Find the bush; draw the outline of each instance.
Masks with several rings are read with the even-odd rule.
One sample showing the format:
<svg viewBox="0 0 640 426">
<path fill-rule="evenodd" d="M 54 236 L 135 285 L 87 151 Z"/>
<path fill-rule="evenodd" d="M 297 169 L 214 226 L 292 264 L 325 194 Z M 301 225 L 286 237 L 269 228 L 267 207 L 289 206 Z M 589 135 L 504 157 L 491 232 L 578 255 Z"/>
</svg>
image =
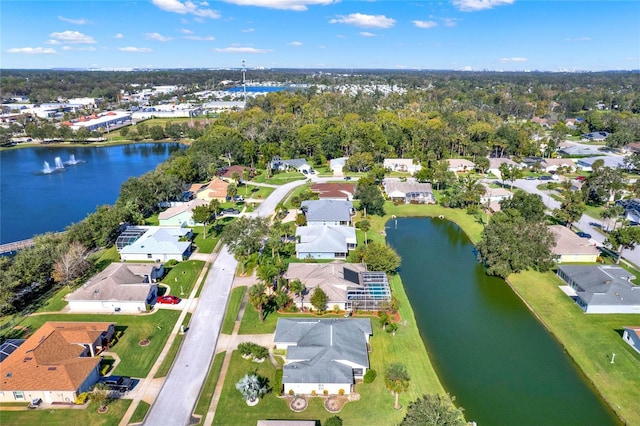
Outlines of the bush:
<svg viewBox="0 0 640 426">
<path fill-rule="evenodd" d="M 342 426 L 343 424 L 343 420 L 338 416 L 334 416 L 329 418 L 324 422 L 324 426 Z"/>
<path fill-rule="evenodd" d="M 316 396 L 317 394 L 317 393 L 315 389 L 311 391 L 311 395 Z"/>
<path fill-rule="evenodd" d="M 373 383 L 377 376 L 377 372 L 374 370 L 373 369 L 369 369 L 365 374 L 363 378 L 364 383 Z"/>
<path fill-rule="evenodd" d="M 342 396 L 343 395 L 345 394 L 345 390 L 341 388 L 341 389 L 338 390 L 338 394 Z"/>
<path fill-rule="evenodd" d="M 89 393 L 85 392 L 84 392 L 82 393 L 81 393 L 75 398 L 74 403 L 78 405 L 82 405 L 86 403 L 86 402 L 89 398 Z"/>
<path fill-rule="evenodd" d="M 293 389 L 290 389 L 288 392 L 289 395 L 292 396 L 294 395 L 294 393 Z"/>
<path fill-rule="evenodd" d="M 164 266 L 169 268 L 174 266 L 178 264 L 179 263 L 178 261 L 174 259 L 171 259 L 165 263 Z"/>
<path fill-rule="evenodd" d="M 243 342 L 239 344 L 238 345 L 238 349 L 242 355 L 248 355 L 252 353 L 252 347 L 254 344 L 250 342 Z"/>
</svg>

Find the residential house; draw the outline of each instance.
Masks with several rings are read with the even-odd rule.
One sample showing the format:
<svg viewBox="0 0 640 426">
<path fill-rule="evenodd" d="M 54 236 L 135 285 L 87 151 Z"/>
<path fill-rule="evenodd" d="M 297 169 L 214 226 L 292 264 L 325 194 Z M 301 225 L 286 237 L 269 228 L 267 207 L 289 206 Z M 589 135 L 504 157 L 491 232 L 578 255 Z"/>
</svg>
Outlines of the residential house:
<svg viewBox="0 0 640 426">
<path fill-rule="evenodd" d="M 203 199 L 195 198 L 193 200 L 173 206 L 164 211 L 159 213 L 159 226 L 165 226 L 192 227 L 198 224 L 193 219 L 193 210 L 198 206 L 207 206 L 210 204 Z"/>
<path fill-rule="evenodd" d="M 209 183 L 204 186 L 196 193 L 196 197 L 205 201 L 209 202 L 215 199 L 221 202 L 225 202 L 227 199 L 227 191 L 229 183 L 222 179 L 218 178 L 213 178 Z"/>
<path fill-rule="evenodd" d="M 547 173 L 552 172 L 556 172 L 560 167 L 565 168 L 571 171 L 576 171 L 576 164 L 571 159 L 551 158 L 544 158 L 540 163 L 540 169 Z"/>
<path fill-rule="evenodd" d="M 286 355 L 282 380 L 285 395 L 291 391 L 295 394 L 323 394 L 326 390 L 329 395 L 351 394 L 356 380 L 361 380 L 369 367 L 368 349 L 369 345 L 369 338 L 372 334 L 370 319 L 351 319 L 279 318 L 276 328 L 274 342 L 277 349 L 286 350 Z"/>
<path fill-rule="evenodd" d="M 312 184 L 310 190 L 318 195 L 319 199 L 323 199 L 346 200 L 351 201 L 354 196 L 356 188 L 356 184 L 350 183 L 334 182 L 332 183 L 316 183 Z"/>
<path fill-rule="evenodd" d="M 533 117 L 530 121 L 531 123 L 535 123 L 540 125 L 546 128 L 549 128 L 549 123 L 547 119 L 546 118 L 538 117 Z"/>
<path fill-rule="evenodd" d="M 606 140 L 606 139 L 609 135 L 609 133 L 605 131 L 594 131 L 596 132 L 592 132 L 585 134 L 582 135 L 582 138 L 585 139 L 592 141 L 597 141 L 601 142 Z"/>
<path fill-rule="evenodd" d="M 500 167 L 504 164 L 511 168 L 518 168 L 518 169 L 522 168 L 522 165 L 508 158 L 489 158 L 489 167 L 487 171 L 498 177 L 500 180 L 502 177 Z"/>
<path fill-rule="evenodd" d="M 385 192 L 390 200 L 402 202 L 406 204 L 410 203 L 431 204 L 435 204 L 435 198 L 433 194 L 431 183 L 421 183 L 413 178 L 407 178 L 405 181 L 397 178 L 385 178 L 382 183 Z"/>
<path fill-rule="evenodd" d="M 624 217 L 625 215 L 625 220 L 629 221 L 632 224 L 636 225 L 640 223 L 640 199 L 627 199 L 619 200 L 615 201 L 615 205 L 622 206 L 625 210 Z"/>
<path fill-rule="evenodd" d="M 300 259 L 345 259 L 350 251 L 356 249 L 357 241 L 355 228 L 348 226 L 301 226 L 296 228 L 296 238 L 298 242 L 296 245 L 296 257 Z"/>
<path fill-rule="evenodd" d="M 510 191 L 502 187 L 492 187 L 484 183 L 482 184 L 485 188 L 485 192 L 480 198 L 480 203 L 485 204 L 499 203 L 505 199 L 509 199 L 513 197 L 513 193 Z"/>
<path fill-rule="evenodd" d="M 234 174 L 238 175 L 239 179 L 242 179 L 243 174 L 245 170 L 251 171 L 251 169 L 247 167 L 239 165 L 234 165 L 232 166 L 226 167 L 220 170 L 218 176 L 223 179 L 227 181 L 233 181 Z"/>
<path fill-rule="evenodd" d="M 622 169 L 627 168 L 622 157 L 606 156 L 602 156 L 598 157 L 593 157 L 581 158 L 577 160 L 577 165 L 581 170 L 586 171 L 593 171 L 593 163 L 599 160 L 603 160 L 603 167 L 609 167 L 615 169 Z"/>
<path fill-rule="evenodd" d="M 332 172 L 333 172 L 334 176 L 342 176 L 343 174 L 343 169 L 348 159 L 348 157 L 341 157 L 339 158 L 335 158 L 330 160 L 329 163 L 329 167 Z"/>
<path fill-rule="evenodd" d="M 99 368 L 101 360 L 97 355 L 109 345 L 114 333 L 114 323 L 104 322 L 47 322 L 35 332 L 0 363 L 0 402 L 30 401 L 38 397 L 45 403 L 65 403 L 72 404 L 80 393 L 88 391 L 97 381 L 100 376 Z"/>
<path fill-rule="evenodd" d="M 390 159 L 383 159 L 383 166 L 384 168 L 393 172 L 400 172 L 414 174 L 421 169 L 421 165 L 419 163 L 415 163 L 413 159 L 395 158 Z"/>
<path fill-rule="evenodd" d="M 270 164 L 270 168 L 273 170 L 283 171 L 296 170 L 302 173 L 308 173 L 312 168 L 307 161 L 303 158 L 291 159 L 285 160 L 278 156 L 274 156 Z"/>
<path fill-rule="evenodd" d="M 576 263 L 595 263 L 600 253 L 599 249 L 588 239 L 580 237 L 565 226 L 559 225 L 552 225 L 547 228 L 553 233 L 555 240 L 555 246 L 550 250 L 555 257 L 558 263 L 565 263 L 569 262 Z"/>
<path fill-rule="evenodd" d="M 365 265 L 357 263 L 345 263 L 336 261 L 329 263 L 290 263 L 284 277 L 288 281 L 299 279 L 305 286 L 306 290 L 305 294 L 309 296 L 317 288 L 322 289 L 328 297 L 327 308 L 332 310 L 335 306 L 340 310 L 347 311 L 362 310 L 375 311 L 388 304 L 391 300 L 391 293 L 387 277 L 384 272 L 368 272 Z M 308 297 L 300 299 L 296 297 L 294 301 L 299 309 L 314 309 Z"/>
<path fill-rule="evenodd" d="M 448 170 L 455 172 L 463 172 L 472 171 L 475 167 L 475 163 L 465 159 L 448 159 Z"/>
<path fill-rule="evenodd" d="M 142 264 L 113 262 L 102 271 L 95 275 L 79 288 L 67 296 L 69 310 L 73 312 L 111 313 L 116 312 L 146 312 L 148 306 L 155 304 L 158 293 L 156 282 L 165 274 L 163 265 L 157 266 L 148 263 Z"/>
<path fill-rule="evenodd" d="M 624 149 L 628 152 L 633 153 L 640 153 L 640 142 L 634 142 L 626 145 L 625 145 Z"/>
<path fill-rule="evenodd" d="M 636 277 L 621 267 L 609 265 L 559 265 L 557 275 L 569 285 L 562 290 L 572 297 L 581 308 L 587 313 L 599 313 L 640 314 L 640 288 L 630 281 Z"/>
<path fill-rule="evenodd" d="M 192 232 L 190 229 L 173 227 L 130 226 L 125 229 L 116 240 L 116 246 L 122 261 L 147 261 L 164 262 L 171 260 L 181 261 L 189 257 L 191 253 L 191 244 Z"/>
<path fill-rule="evenodd" d="M 324 199 L 320 200 L 306 200 L 301 203 L 301 209 L 305 214 L 307 222 L 307 226 L 351 226 L 351 218 L 355 211 L 351 201 L 343 200 Z"/>
<path fill-rule="evenodd" d="M 636 326 L 634 327 L 628 326 L 630 327 L 624 327 L 623 336 L 623 340 L 627 343 L 638 352 L 640 353 L 640 327 Z"/>
<path fill-rule="evenodd" d="M 561 144 L 561 148 L 557 152 L 563 155 L 572 156 L 598 156 L 603 154 L 594 146 L 589 146 L 570 144 Z"/>
</svg>

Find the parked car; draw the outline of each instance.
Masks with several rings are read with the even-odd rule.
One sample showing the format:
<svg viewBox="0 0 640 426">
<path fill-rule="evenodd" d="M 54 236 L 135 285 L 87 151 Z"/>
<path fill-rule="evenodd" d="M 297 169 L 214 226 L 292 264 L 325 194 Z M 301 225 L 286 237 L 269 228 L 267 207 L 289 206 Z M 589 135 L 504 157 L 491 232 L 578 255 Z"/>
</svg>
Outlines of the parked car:
<svg viewBox="0 0 640 426">
<path fill-rule="evenodd" d="M 346 181 L 348 181 L 352 179 L 350 176 L 345 176 L 344 179 Z"/>
<path fill-rule="evenodd" d="M 577 175 L 576 180 L 582 182 L 586 180 L 586 177 L 584 176 L 578 176 Z"/>
<path fill-rule="evenodd" d="M 309 173 L 308 170 L 304 169 L 302 171 L 303 174 L 307 175 Z"/>
<path fill-rule="evenodd" d="M 590 238 L 592 238 L 591 234 L 590 234 L 583 232 L 578 232 L 577 235 L 582 238 L 592 239 Z"/>
<path fill-rule="evenodd" d="M 157 301 L 157 303 L 164 304 L 179 304 L 181 300 L 181 299 L 175 296 L 171 295 L 166 295 L 162 296 L 158 296 Z"/>
<path fill-rule="evenodd" d="M 31 400 L 28 406 L 29 409 L 35 409 L 42 403 L 42 399 L 40 398 L 35 398 Z"/>
<path fill-rule="evenodd" d="M 104 379 L 104 384 L 108 386 L 110 390 L 118 391 L 123 393 L 129 391 L 133 387 L 134 381 L 130 377 L 124 376 L 109 376 Z"/>
<path fill-rule="evenodd" d="M 310 169 L 309 172 L 309 173 L 313 175 L 313 174 L 317 174 L 316 173 L 314 169 Z"/>
<path fill-rule="evenodd" d="M 233 197 L 233 200 L 237 202 L 238 201 L 244 201 L 244 197 L 240 195 L 238 195 Z"/>
<path fill-rule="evenodd" d="M 231 208 L 227 208 L 222 211 L 223 216 L 225 214 L 239 214 L 240 212 L 239 210 Z"/>
<path fill-rule="evenodd" d="M 524 178 L 526 179 L 524 180 L 537 180 L 537 177 L 533 176 L 528 176 Z"/>
<path fill-rule="evenodd" d="M 544 175 L 539 177 L 539 180 L 550 181 L 548 180 L 553 180 L 553 177 L 549 175 Z"/>
</svg>

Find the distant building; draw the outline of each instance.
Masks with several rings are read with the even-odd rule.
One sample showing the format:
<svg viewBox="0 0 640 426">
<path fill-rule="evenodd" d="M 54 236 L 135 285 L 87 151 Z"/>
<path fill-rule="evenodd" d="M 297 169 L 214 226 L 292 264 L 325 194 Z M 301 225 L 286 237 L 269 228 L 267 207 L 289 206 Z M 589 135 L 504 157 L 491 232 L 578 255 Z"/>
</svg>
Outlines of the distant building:
<svg viewBox="0 0 640 426">
<path fill-rule="evenodd" d="M 278 156 L 274 156 L 270 164 L 270 168 L 273 170 L 283 171 L 296 170 L 302 173 L 307 172 L 307 173 L 311 170 L 311 166 L 309 164 L 306 159 L 302 158 L 290 159 L 283 159 Z"/>
<path fill-rule="evenodd" d="M 588 239 L 579 236 L 566 227 L 561 225 L 552 225 L 547 228 L 553 233 L 555 240 L 555 246 L 550 250 L 555 257 L 558 263 L 576 262 L 595 263 L 600 253 L 599 249 Z"/>
<path fill-rule="evenodd" d="M 192 237 L 192 232 L 190 229 L 178 227 L 154 227 L 130 226 L 125 229 L 116 240 L 116 247 L 120 255 L 122 261 L 140 261 L 163 262 L 170 260 L 182 261 L 189 257 L 192 245 L 190 240 Z"/>
<path fill-rule="evenodd" d="M 383 166 L 384 168 L 394 172 L 400 172 L 414 174 L 421 169 L 421 165 L 414 163 L 414 159 L 394 158 L 389 159 L 383 159 Z"/>
<path fill-rule="evenodd" d="M 475 163 L 465 159 L 447 159 L 448 166 L 448 170 L 455 172 L 465 172 L 473 170 L 475 167 Z"/>
<path fill-rule="evenodd" d="M 158 217 L 160 226 L 194 227 L 196 223 L 193 218 L 193 210 L 199 206 L 208 206 L 209 204 L 206 200 L 196 198 L 196 199 L 173 206 L 162 212 L 160 212 Z"/>
<path fill-rule="evenodd" d="M 405 203 L 431 204 L 435 204 L 435 198 L 433 194 L 431 183 L 419 183 L 416 179 L 410 178 L 403 180 L 396 178 L 385 178 L 382 183 L 385 192 L 388 198 L 393 201 Z"/>
<path fill-rule="evenodd" d="M 318 194 L 319 199 L 323 199 L 346 200 L 351 201 L 353 198 L 355 193 L 356 185 L 352 183 L 334 182 L 328 183 L 315 183 L 311 185 L 311 192 Z"/>
</svg>

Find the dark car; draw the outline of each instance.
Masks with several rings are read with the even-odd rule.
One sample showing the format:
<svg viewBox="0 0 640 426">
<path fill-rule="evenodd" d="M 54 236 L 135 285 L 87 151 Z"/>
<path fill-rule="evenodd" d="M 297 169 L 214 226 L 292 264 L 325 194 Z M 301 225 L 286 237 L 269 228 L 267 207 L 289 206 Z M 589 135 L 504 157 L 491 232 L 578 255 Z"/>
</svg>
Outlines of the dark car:
<svg viewBox="0 0 640 426">
<path fill-rule="evenodd" d="M 175 296 L 171 295 L 166 295 L 162 296 L 157 297 L 157 303 L 164 304 L 179 304 L 181 300 L 181 299 Z"/>
<path fill-rule="evenodd" d="M 31 400 L 28 406 L 29 409 L 35 409 L 42 403 L 42 399 L 40 398 L 35 398 Z"/>
<path fill-rule="evenodd" d="M 592 238 L 591 234 L 590 234 L 583 232 L 578 232 L 577 235 L 582 238 L 592 239 L 590 238 Z"/>
<path fill-rule="evenodd" d="M 352 179 L 350 176 L 345 176 L 344 179 L 346 181 L 348 181 Z"/>
<path fill-rule="evenodd" d="M 110 390 L 118 391 L 123 393 L 129 391 L 133 387 L 134 381 L 130 377 L 124 376 L 109 376 L 104 379 L 104 384 L 107 385 Z"/>
<path fill-rule="evenodd" d="M 550 181 L 548 180 L 553 180 L 553 177 L 548 175 L 543 175 L 545 176 L 541 176 L 540 175 L 539 180 Z"/>
<path fill-rule="evenodd" d="M 526 179 L 524 180 L 537 180 L 537 177 L 533 176 L 528 176 L 524 178 Z"/>
<path fill-rule="evenodd" d="M 222 211 L 223 214 L 236 214 L 236 215 L 240 213 L 240 211 L 236 209 L 231 208 L 227 208 Z"/>
</svg>

